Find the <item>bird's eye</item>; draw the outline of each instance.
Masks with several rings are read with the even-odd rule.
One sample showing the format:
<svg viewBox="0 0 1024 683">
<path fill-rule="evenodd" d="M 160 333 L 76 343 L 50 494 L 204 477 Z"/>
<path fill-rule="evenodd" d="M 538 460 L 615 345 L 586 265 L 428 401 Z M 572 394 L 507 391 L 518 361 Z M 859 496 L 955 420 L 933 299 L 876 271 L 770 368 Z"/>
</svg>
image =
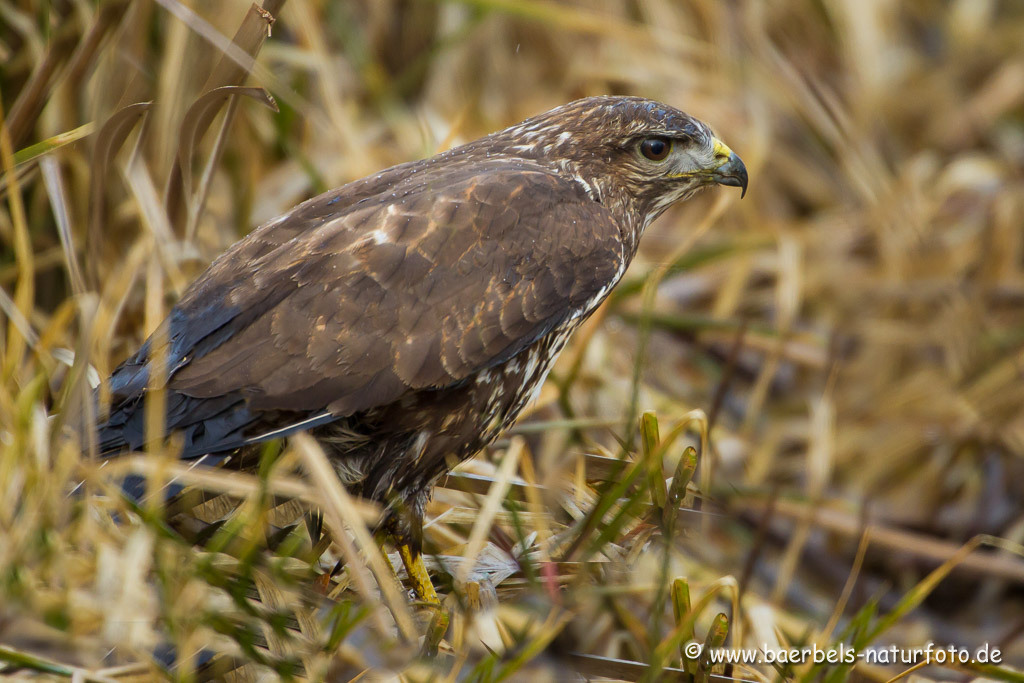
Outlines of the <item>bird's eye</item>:
<svg viewBox="0 0 1024 683">
<path fill-rule="evenodd" d="M 667 158 L 671 150 L 672 146 L 671 140 L 659 137 L 645 139 L 641 142 L 639 148 L 642 155 L 648 159 L 655 161 L 661 161 Z"/>
</svg>

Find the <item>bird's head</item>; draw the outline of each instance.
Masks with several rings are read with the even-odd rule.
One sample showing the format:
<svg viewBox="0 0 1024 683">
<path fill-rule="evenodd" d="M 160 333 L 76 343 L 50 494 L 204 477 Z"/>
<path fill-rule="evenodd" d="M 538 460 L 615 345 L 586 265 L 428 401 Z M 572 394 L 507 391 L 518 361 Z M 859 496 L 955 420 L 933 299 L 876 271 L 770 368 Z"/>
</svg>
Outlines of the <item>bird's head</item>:
<svg viewBox="0 0 1024 683">
<path fill-rule="evenodd" d="M 633 97 L 602 96 L 581 99 L 535 117 L 502 132 L 518 142 L 509 150 L 556 164 L 588 185 L 599 200 L 624 202 L 647 223 L 676 201 L 689 197 L 701 188 L 715 184 L 739 187 L 745 195 L 748 181 L 747 171 L 741 159 L 726 145 L 715 137 L 707 125 L 675 108 L 652 100 Z"/>
</svg>

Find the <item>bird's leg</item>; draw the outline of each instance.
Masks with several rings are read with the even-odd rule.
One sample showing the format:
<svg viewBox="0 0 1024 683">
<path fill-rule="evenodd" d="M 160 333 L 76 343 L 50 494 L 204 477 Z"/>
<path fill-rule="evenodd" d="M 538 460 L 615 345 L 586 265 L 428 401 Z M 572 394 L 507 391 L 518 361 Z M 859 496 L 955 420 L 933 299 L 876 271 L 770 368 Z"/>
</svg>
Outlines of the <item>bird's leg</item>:
<svg viewBox="0 0 1024 683">
<path fill-rule="evenodd" d="M 422 505 L 418 506 L 395 496 L 389 503 L 385 518 L 376 531 L 377 540 L 381 545 L 380 550 L 384 552 L 383 544 L 390 540 L 399 554 L 414 592 L 419 601 L 432 609 L 433 614 L 424 639 L 422 654 L 431 657 L 435 656 L 440 642 L 447 630 L 449 618 L 431 581 L 422 556 Z"/>
<path fill-rule="evenodd" d="M 449 623 L 449 617 L 432 583 L 423 559 L 422 550 L 423 532 L 422 503 L 403 501 L 396 506 L 393 502 L 392 515 L 384 525 L 395 544 L 417 598 L 434 611 L 426 633 L 423 645 L 423 654 L 432 657 L 437 654 L 438 647 L 447 630 Z"/>
<path fill-rule="evenodd" d="M 438 646 L 447 631 L 449 620 L 448 613 L 443 607 L 429 576 L 421 552 L 405 541 L 398 541 L 397 548 L 400 556 L 405 567 L 414 591 L 419 599 L 434 608 L 434 615 L 431 620 L 426 633 L 423 648 L 424 654 L 432 657 L 437 654 Z"/>
<path fill-rule="evenodd" d="M 421 601 L 433 605 L 441 605 L 440 600 L 433 586 L 425 565 L 421 552 L 414 551 L 410 544 L 400 542 L 397 547 L 401 558 L 417 596 Z"/>
</svg>

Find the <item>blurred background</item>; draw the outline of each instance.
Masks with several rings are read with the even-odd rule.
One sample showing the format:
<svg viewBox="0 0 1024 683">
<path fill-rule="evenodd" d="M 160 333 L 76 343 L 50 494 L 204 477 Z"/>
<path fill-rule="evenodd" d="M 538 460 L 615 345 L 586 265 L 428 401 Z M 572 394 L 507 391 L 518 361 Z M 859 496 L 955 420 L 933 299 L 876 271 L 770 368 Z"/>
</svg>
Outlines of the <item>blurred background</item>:
<svg viewBox="0 0 1024 683">
<path fill-rule="evenodd" d="M 980 676 L 1023 681 L 1010 667 L 1024 667 L 1024 196 L 1024 3 L 993 0 L 606 0 L 316 1 L 266 2 L 269 18 L 240 0 L 1 1 L 0 6 L 0 199 L 0 317 L 3 327 L 0 406 L 0 646 L 107 675 L 159 673 L 153 652 L 209 649 L 275 669 L 276 639 L 210 578 L 218 553 L 167 540 L 144 514 L 121 526 L 120 503 L 68 498 L 69 484 L 105 476 L 78 456 L 83 444 L 70 416 L 89 415 L 89 387 L 139 346 L 194 277 L 230 243 L 309 196 L 401 162 L 428 156 L 581 96 L 618 93 L 659 99 L 709 123 L 750 169 L 749 193 L 712 190 L 672 209 L 650 227 L 622 284 L 566 349 L 536 405 L 513 433 L 526 439 L 517 474 L 544 487 L 513 485 L 486 538 L 495 566 L 471 575 L 486 598 L 466 606 L 447 659 L 428 666 L 411 655 L 356 656 L 293 613 L 287 649 L 309 672 L 420 671 L 487 678 L 482 672 L 559 676 L 570 668 L 627 680 L 697 671 L 677 649 L 691 635 L 702 643 L 724 613 L 731 647 L 819 645 L 999 647 L 1003 668 L 929 665 L 913 675 L 952 681 Z M 608 459 L 644 460 L 638 418 L 647 410 L 667 434 L 702 410 L 709 437 L 701 444 L 698 419 L 681 439 L 656 453 L 665 478 L 676 477 L 685 444 L 698 447 L 699 464 L 677 521 L 663 521 L 654 488 L 609 489 Z M 462 556 L 492 480 L 502 485 L 507 439 L 463 469 L 479 491 L 449 481 L 430 504 L 427 548 L 441 556 Z M 718 666 L 720 675 L 743 679 L 890 680 L 914 661 L 854 666 Z M 621 516 L 585 521 L 598 504 L 626 495 Z M 298 473 L 300 457 L 288 449 L 281 469 Z M 41 670 L 6 655 L 0 661 L 20 672 Z M 694 603 L 679 613 L 681 577 Z M 230 629 L 202 608 L 236 615 Z M 352 589 L 336 582 L 329 596 L 340 601 Z M 208 94 L 213 87 L 242 85 L 253 90 Z M 310 605 L 307 617 L 326 619 L 323 605 Z"/>
</svg>

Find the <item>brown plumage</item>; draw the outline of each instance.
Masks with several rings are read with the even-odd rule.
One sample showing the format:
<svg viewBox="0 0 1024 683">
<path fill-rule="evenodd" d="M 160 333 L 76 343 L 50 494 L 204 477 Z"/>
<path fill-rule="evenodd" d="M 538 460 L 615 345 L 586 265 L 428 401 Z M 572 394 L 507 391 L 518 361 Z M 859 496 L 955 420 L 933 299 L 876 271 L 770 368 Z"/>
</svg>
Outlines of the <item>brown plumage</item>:
<svg viewBox="0 0 1024 683">
<path fill-rule="evenodd" d="M 712 183 L 747 187 L 743 163 L 700 122 L 671 107 L 640 98 L 598 97 L 577 101 L 429 159 L 397 166 L 314 198 L 262 226 L 231 247 L 188 290 L 169 315 L 167 429 L 182 434 L 185 458 L 226 453 L 301 430 L 310 430 L 330 452 L 341 480 L 357 493 L 411 513 L 404 529 L 416 541 L 419 517 L 431 484 L 446 470 L 449 458 L 466 459 L 487 445 L 515 419 L 546 374 L 570 333 L 597 307 L 629 266 L 644 228 L 669 205 Z M 149 383 L 149 342 L 111 375 L 112 413 L 99 430 L 101 453 L 138 449 L 144 442 L 142 401 Z"/>
</svg>

